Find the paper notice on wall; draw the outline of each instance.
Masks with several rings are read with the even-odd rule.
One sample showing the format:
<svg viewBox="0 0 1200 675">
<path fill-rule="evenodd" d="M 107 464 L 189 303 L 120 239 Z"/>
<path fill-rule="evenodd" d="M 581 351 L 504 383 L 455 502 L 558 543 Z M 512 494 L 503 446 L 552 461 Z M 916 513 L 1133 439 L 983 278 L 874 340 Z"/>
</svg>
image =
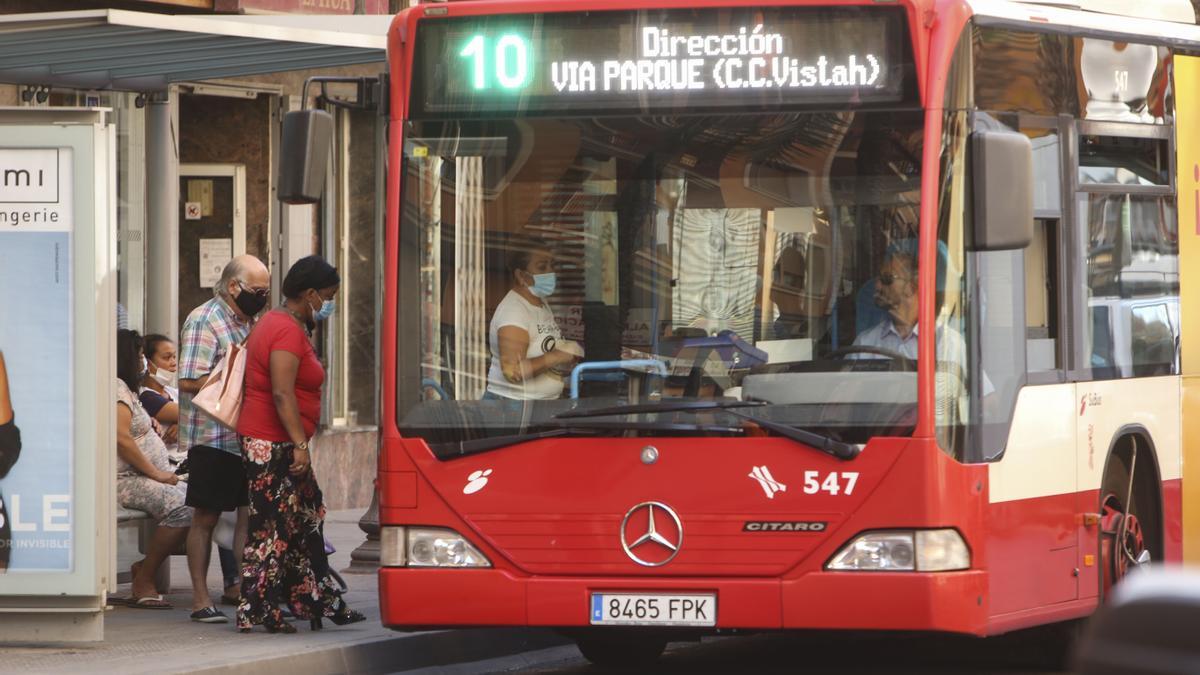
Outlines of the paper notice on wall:
<svg viewBox="0 0 1200 675">
<path fill-rule="evenodd" d="M 218 238 L 216 239 L 199 239 L 199 284 L 201 288 L 212 288 L 218 283 L 222 271 L 232 258 L 232 238 Z"/>
<path fill-rule="evenodd" d="M 189 179 L 187 182 L 187 202 L 198 203 L 200 207 L 200 214 L 203 216 L 211 216 L 213 213 L 213 199 L 214 181 L 211 179 Z"/>
</svg>

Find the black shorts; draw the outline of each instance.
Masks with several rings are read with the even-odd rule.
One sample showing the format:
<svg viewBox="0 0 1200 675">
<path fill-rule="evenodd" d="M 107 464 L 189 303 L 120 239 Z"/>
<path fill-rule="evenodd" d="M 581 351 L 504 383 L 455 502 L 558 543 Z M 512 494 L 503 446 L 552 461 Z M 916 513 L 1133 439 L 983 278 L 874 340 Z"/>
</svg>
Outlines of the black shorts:
<svg viewBox="0 0 1200 675">
<path fill-rule="evenodd" d="M 248 486 L 245 470 L 240 456 L 207 446 L 194 446 L 188 452 L 188 461 L 189 467 L 185 505 L 211 511 L 232 511 L 238 507 L 248 505 Z"/>
</svg>

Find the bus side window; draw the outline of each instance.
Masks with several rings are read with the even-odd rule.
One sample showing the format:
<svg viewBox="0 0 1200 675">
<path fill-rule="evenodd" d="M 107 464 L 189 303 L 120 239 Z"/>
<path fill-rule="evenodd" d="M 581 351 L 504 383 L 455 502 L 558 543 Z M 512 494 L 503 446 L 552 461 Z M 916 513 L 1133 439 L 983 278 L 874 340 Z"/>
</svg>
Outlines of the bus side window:
<svg viewBox="0 0 1200 675">
<path fill-rule="evenodd" d="M 1132 370 L 1135 376 L 1151 376 L 1172 374 L 1174 372 L 1175 334 L 1171 322 L 1167 302 L 1132 307 L 1130 333 Z"/>
<path fill-rule="evenodd" d="M 1033 242 L 1025 250 L 1026 341 L 1027 369 L 1029 373 L 1056 371 L 1060 369 L 1058 311 L 1060 292 L 1058 269 L 1058 229 L 1056 220 L 1038 219 L 1035 223 Z"/>
<path fill-rule="evenodd" d="M 1129 193 L 1111 192 L 1078 193 L 1080 237 L 1085 246 L 1076 259 L 1086 271 L 1081 302 L 1086 303 L 1087 314 L 1076 347 L 1080 368 L 1090 370 L 1090 378 L 1098 380 L 1161 375 L 1175 372 L 1175 346 L 1179 331 L 1177 323 L 1171 320 L 1171 309 L 1178 306 L 1179 293 L 1178 248 L 1178 231 L 1174 196 L 1140 193 L 1131 188 Z"/>
</svg>

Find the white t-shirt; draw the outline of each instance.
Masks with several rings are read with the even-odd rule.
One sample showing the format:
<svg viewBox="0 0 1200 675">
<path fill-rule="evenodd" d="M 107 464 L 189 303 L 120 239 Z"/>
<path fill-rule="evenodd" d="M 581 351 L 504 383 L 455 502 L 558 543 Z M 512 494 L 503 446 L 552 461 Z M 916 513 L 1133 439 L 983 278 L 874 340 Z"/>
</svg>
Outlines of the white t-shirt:
<svg viewBox="0 0 1200 675">
<path fill-rule="evenodd" d="M 514 326 L 525 330 L 529 336 L 529 344 L 525 357 L 529 359 L 537 358 L 550 351 L 562 340 L 561 332 L 549 307 L 532 305 L 515 291 L 509 291 L 497 307 L 490 325 L 489 336 L 491 359 L 487 390 L 492 393 L 506 398 L 522 400 L 560 398 L 564 384 L 561 377 L 547 370 L 521 383 L 511 383 L 503 375 L 500 360 L 498 332 L 504 326 Z"/>
</svg>

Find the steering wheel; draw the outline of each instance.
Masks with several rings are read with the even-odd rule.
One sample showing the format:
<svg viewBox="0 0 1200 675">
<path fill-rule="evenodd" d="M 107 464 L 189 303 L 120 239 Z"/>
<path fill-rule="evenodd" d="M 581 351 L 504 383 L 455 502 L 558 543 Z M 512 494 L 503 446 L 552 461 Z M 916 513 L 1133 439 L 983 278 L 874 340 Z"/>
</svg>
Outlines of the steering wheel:
<svg viewBox="0 0 1200 675">
<path fill-rule="evenodd" d="M 827 354 L 827 358 L 838 358 L 843 359 L 854 354 L 871 354 L 886 357 L 899 366 L 901 371 L 916 371 L 916 361 L 898 352 L 886 348 L 863 345 L 852 345 L 837 349 Z"/>
</svg>

